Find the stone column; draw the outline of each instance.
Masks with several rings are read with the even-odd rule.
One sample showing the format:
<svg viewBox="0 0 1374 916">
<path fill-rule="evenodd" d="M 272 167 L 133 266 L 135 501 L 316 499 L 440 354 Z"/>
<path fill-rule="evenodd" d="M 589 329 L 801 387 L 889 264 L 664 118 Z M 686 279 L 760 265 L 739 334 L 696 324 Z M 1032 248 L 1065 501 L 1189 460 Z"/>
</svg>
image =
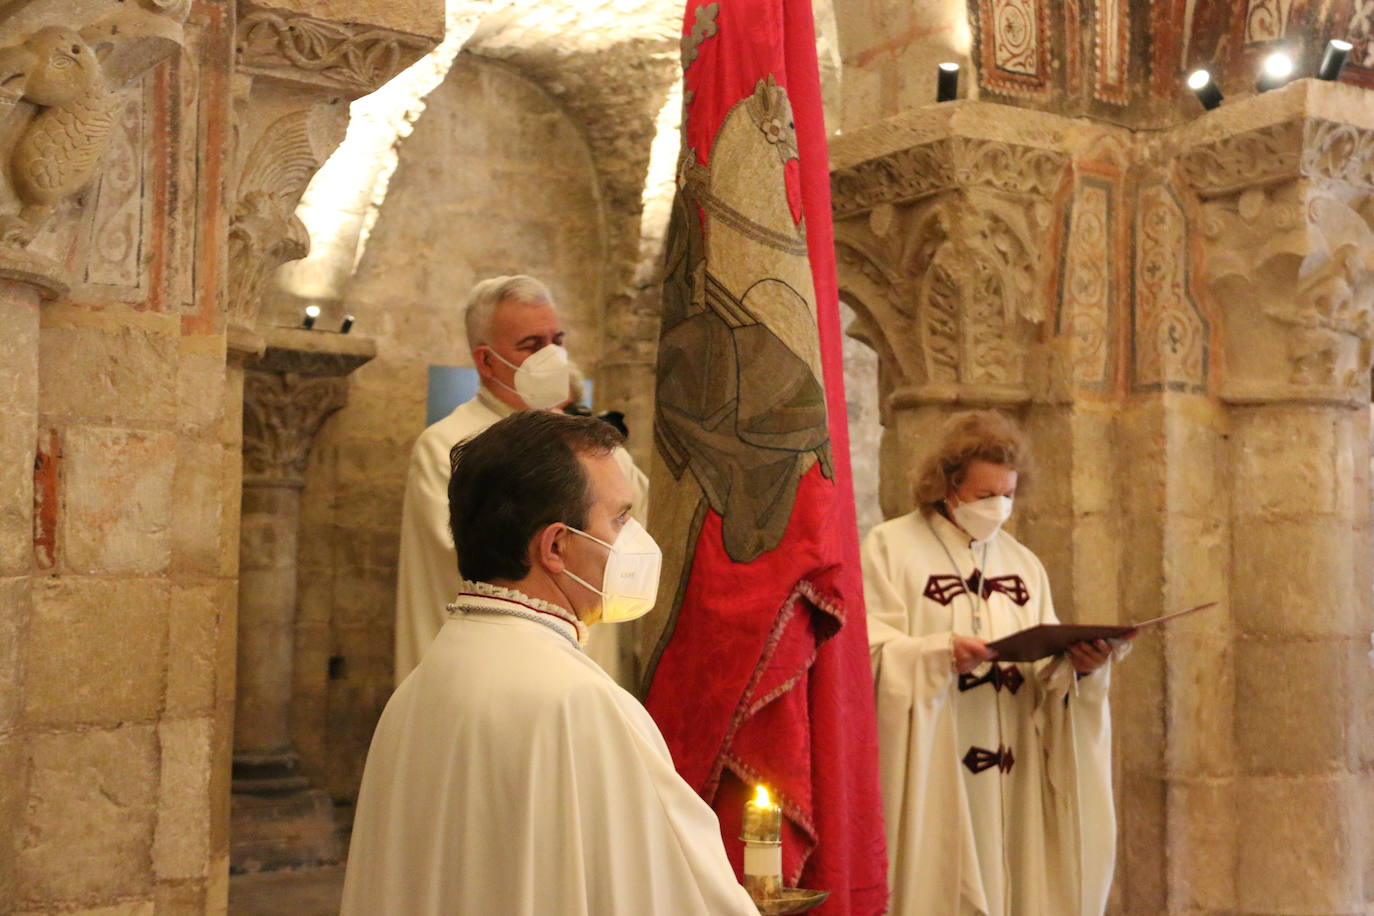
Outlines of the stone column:
<svg viewBox="0 0 1374 916">
<path fill-rule="evenodd" d="M 1370 588 L 1369 441 L 1370 355 L 1374 313 L 1374 99 L 1351 87 L 1302 81 L 1271 100 L 1261 96 L 1183 137 L 1179 172 L 1199 199 L 1206 278 L 1224 329 L 1224 375 L 1219 393 L 1229 409 L 1230 550 L 1234 628 L 1234 779 L 1190 780 L 1173 811 L 1195 855 L 1182 857 L 1171 887 L 1171 907 L 1201 914 L 1239 911 L 1278 914 L 1364 912 L 1368 905 L 1367 864 L 1374 828 L 1370 821 L 1371 761 L 1369 638 L 1374 622 Z M 1220 837 L 1231 874 L 1198 855 Z"/>
<path fill-rule="evenodd" d="M 243 384 L 244 450 L 238 664 L 231 816 L 231 871 L 238 872 L 338 860 L 331 800 L 300 775 L 289 735 L 297 580 L 297 538 L 306 454 L 321 423 L 345 403 L 346 375 L 376 354 L 373 342 L 339 334 L 267 327 L 258 318 L 280 265 L 307 255 L 311 238 L 295 211 L 311 179 L 344 137 L 351 101 L 377 89 L 435 45 L 431 39 L 368 25 L 334 22 L 242 1 L 237 3 L 234 91 L 236 151 L 231 183 L 226 301 L 230 388 Z"/>
<path fill-rule="evenodd" d="M 26 784 L 21 728 L 23 676 L 22 649 L 30 613 L 30 580 L 34 570 L 35 448 L 38 425 L 39 306 L 43 291 L 29 283 L 6 277 L 0 268 L 0 374 L 0 494 L 5 494 L 0 502 L 0 823 L 21 824 Z M 6 830 L 0 840 L 0 900 L 17 898 L 14 869 L 18 830 Z"/>
<path fill-rule="evenodd" d="M 372 341 L 323 332 L 278 329 L 267 331 L 264 356 L 250 361 L 244 373 L 244 466 L 241 525 L 237 702 L 234 734 L 231 869 L 236 872 L 337 861 L 340 851 L 332 820 L 332 802 L 325 793 L 309 788 L 309 782 L 299 771 L 290 733 L 297 598 L 297 545 L 304 474 L 310 446 L 323 423 L 347 402 L 347 375 L 374 355 Z"/>
</svg>

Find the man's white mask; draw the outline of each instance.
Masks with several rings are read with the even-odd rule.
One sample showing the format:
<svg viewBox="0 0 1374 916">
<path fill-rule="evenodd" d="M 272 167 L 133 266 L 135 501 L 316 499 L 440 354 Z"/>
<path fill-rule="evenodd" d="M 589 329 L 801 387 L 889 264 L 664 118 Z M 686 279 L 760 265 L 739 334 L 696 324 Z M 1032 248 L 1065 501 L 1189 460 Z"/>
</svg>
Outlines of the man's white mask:
<svg viewBox="0 0 1374 916">
<path fill-rule="evenodd" d="M 565 568 L 567 575 L 602 598 L 602 621 L 610 623 L 629 621 L 645 615 L 652 607 L 656 598 L 662 559 L 661 549 L 637 520 L 629 519 L 611 545 L 570 525 L 570 530 L 607 548 L 609 552 L 600 590 Z"/>
<path fill-rule="evenodd" d="M 500 361 L 515 370 L 514 388 L 496 380 L 503 387 L 516 393 L 530 409 L 551 409 L 567 401 L 570 396 L 571 374 L 566 350 L 561 346 L 549 344 L 529 356 L 518 366 L 505 359 L 493 349 L 488 347 L 489 351 Z"/>
<path fill-rule="evenodd" d="M 992 496 L 986 498 L 953 506 L 947 501 L 953 520 L 976 541 L 982 542 L 988 541 L 994 537 L 1012 513 L 1013 499 L 1007 496 Z"/>
</svg>

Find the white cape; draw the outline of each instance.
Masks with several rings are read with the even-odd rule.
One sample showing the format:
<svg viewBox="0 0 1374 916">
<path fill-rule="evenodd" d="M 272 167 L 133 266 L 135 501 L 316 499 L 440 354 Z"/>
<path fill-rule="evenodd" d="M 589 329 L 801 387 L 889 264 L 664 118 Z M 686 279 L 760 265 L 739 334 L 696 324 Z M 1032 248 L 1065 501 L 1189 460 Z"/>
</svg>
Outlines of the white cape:
<svg viewBox="0 0 1374 916">
<path fill-rule="evenodd" d="M 383 713 L 372 742 L 360 792 L 344 890 L 342 916 L 694 916 L 756 916 L 757 912 L 726 859 L 715 814 L 677 774 L 661 736 L 645 709 L 577 648 L 571 626 L 559 621 L 466 611 L 454 614 L 414 673 L 398 688 Z M 463 605 L 502 606 L 501 598 L 464 598 Z"/>
<path fill-rule="evenodd" d="M 422 432 L 411 451 L 402 515 L 398 568 L 394 678 L 397 685 L 414 669 L 444 623 L 446 606 L 455 599 L 461 581 L 449 522 L 448 487 L 450 476 L 450 449 L 459 442 L 481 432 L 513 411 L 482 388 L 476 396 Z M 630 668 L 621 651 L 619 629 L 611 626 L 593 627 L 586 652 L 622 684 L 627 683 Z M 614 455 L 630 483 L 635 506 L 632 514 L 643 523 L 647 518 L 648 480 L 622 447 Z"/>
<path fill-rule="evenodd" d="M 1080 681 L 1066 661 L 981 666 L 962 686 L 952 667 L 951 634 L 974 635 L 967 582 L 976 567 L 982 575 L 1001 578 L 980 609 L 982 638 L 991 641 L 1036 623 L 1056 623 L 1045 569 L 1030 551 L 1003 531 L 985 553 L 943 517 L 913 513 L 877 526 L 863 542 L 863 562 L 871 654 L 875 673 L 881 780 L 888 841 L 892 916 L 987 914 L 994 916 L 1099 916 L 1105 907 L 1114 868 L 1116 831 L 1111 784 L 1110 720 L 1107 699 L 1112 662 Z"/>
</svg>

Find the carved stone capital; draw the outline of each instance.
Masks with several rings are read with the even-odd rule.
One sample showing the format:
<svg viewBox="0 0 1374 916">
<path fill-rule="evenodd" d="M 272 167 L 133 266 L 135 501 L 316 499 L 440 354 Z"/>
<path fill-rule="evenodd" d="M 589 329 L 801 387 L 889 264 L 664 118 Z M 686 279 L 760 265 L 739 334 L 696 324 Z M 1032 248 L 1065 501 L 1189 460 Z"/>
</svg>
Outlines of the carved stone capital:
<svg viewBox="0 0 1374 916">
<path fill-rule="evenodd" d="M 260 8 L 240 3 L 237 36 L 239 66 L 242 71 L 279 80 L 349 92 L 354 98 L 374 91 L 432 48 L 435 42 L 420 37 L 377 27 L 323 20 L 300 14 Z"/>
<path fill-rule="evenodd" d="M 1215 198 L 1203 204 L 1201 229 L 1206 248 L 1206 279 L 1222 313 L 1226 339 L 1226 376 L 1220 395 L 1233 402 L 1302 401 L 1360 404 L 1369 400 L 1371 334 L 1374 324 L 1374 193 L 1339 193 L 1311 181 L 1295 179 L 1279 184 L 1248 188 L 1239 193 Z"/>
<path fill-rule="evenodd" d="M 860 317 L 852 332 L 879 351 L 881 384 L 888 406 L 957 402 L 1007 405 L 1029 399 L 1028 356 L 1037 328 L 1047 313 L 1045 292 L 1054 198 L 1062 185 L 1069 162 L 1067 154 L 1041 146 L 976 136 L 940 136 L 837 169 L 832 175 L 832 196 L 836 219 L 837 265 L 842 295 Z"/>
<path fill-rule="evenodd" d="M 250 369 L 244 375 L 244 414 L 243 447 L 245 484 L 301 486 L 311 443 L 326 419 L 347 404 L 348 378 L 309 376 Z"/>
<path fill-rule="evenodd" d="M 4 181 L 0 183 L 0 273 L 9 278 L 32 283 L 49 299 L 66 291 L 61 265 L 27 248 L 100 173 L 122 101 L 119 91 L 180 50 L 183 43 L 182 23 L 190 8 L 189 0 L 34 0 L 0 6 L 0 150 L 4 150 Z"/>
<path fill-rule="evenodd" d="M 1367 404 L 1374 323 L 1374 127 L 1300 115 L 1289 120 L 1220 138 L 1181 154 L 1178 172 L 1200 200 L 1200 235 L 1204 248 L 1204 276 L 1222 319 L 1225 341 L 1225 376 L 1219 393 L 1226 400 L 1239 403 L 1282 401 Z"/>
<path fill-rule="evenodd" d="M 832 206 L 837 219 L 865 212 L 879 205 L 907 203 L 945 191 L 974 188 L 1045 198 L 1052 196 L 1061 183 L 1069 161 L 1067 155 L 1054 150 L 978 138 L 954 136 L 938 139 L 923 145 L 900 150 L 832 172 Z"/>
</svg>

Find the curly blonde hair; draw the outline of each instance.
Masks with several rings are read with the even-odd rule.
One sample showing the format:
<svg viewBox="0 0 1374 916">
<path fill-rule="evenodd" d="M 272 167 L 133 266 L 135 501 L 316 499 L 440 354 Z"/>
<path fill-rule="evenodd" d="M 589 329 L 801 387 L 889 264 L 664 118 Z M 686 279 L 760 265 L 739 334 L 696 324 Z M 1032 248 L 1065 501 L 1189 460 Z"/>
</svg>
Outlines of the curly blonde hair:
<svg viewBox="0 0 1374 916">
<path fill-rule="evenodd" d="M 1029 444 L 1024 434 L 1012 419 L 995 410 L 961 412 L 952 416 L 945 422 L 938 439 L 922 459 L 913 478 L 915 500 L 921 512 L 928 515 L 943 501 L 951 489 L 959 485 L 969 465 L 978 460 L 1009 466 L 1018 472 L 1018 489 L 1023 487 L 1031 471 Z"/>
</svg>

